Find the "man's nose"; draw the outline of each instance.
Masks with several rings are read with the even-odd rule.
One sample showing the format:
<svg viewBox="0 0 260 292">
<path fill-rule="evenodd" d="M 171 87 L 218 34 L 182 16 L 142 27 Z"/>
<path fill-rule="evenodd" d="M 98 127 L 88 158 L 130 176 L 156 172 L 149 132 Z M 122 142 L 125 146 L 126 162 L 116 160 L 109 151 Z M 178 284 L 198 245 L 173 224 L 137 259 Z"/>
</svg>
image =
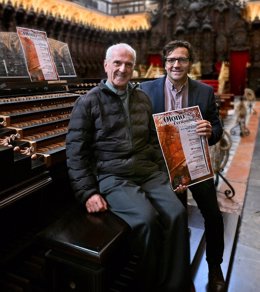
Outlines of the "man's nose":
<svg viewBox="0 0 260 292">
<path fill-rule="evenodd" d="M 173 66 L 180 66 L 180 61 L 177 59 L 176 59 L 173 64 Z"/>
<path fill-rule="evenodd" d="M 119 68 L 121 72 L 122 70 L 122 72 L 126 71 L 126 64 L 122 63 Z"/>
</svg>

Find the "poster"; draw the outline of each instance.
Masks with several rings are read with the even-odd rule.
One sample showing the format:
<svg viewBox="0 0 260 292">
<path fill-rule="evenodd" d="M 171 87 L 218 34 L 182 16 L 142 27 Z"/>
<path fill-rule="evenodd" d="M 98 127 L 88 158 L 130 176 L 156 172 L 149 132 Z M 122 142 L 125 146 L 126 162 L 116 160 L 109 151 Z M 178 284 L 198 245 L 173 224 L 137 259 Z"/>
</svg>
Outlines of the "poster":
<svg viewBox="0 0 260 292">
<path fill-rule="evenodd" d="M 47 36 L 45 32 L 31 29 L 27 28 L 17 27 L 17 33 L 21 43 L 26 61 L 27 65 L 28 72 L 31 79 L 31 81 L 40 81 L 47 80 L 45 81 L 54 80 L 59 80 L 56 68 L 50 50 L 48 41 Z"/>
<path fill-rule="evenodd" d="M 153 116 L 159 141 L 166 165 L 171 183 L 174 189 L 180 184 L 189 186 L 213 177 L 214 173 L 211 162 L 208 143 L 206 138 L 198 135 L 196 132 L 196 121 L 202 119 L 201 113 L 198 106 L 194 106 L 177 110 L 155 114 Z"/>
</svg>

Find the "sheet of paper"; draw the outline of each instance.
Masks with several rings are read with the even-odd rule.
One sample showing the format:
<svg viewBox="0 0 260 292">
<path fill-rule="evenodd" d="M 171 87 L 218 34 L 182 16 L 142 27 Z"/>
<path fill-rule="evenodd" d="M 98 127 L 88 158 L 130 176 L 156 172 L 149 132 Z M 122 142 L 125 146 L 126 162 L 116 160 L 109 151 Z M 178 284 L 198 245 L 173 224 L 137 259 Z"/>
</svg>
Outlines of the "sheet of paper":
<svg viewBox="0 0 260 292">
<path fill-rule="evenodd" d="M 155 114 L 153 116 L 157 132 L 158 138 L 165 161 L 173 188 L 176 188 L 179 184 L 188 185 L 188 186 L 213 177 L 214 176 L 214 172 L 212 168 L 207 140 L 196 133 L 196 121 L 202 119 L 201 113 L 198 106 Z"/>
<path fill-rule="evenodd" d="M 21 27 L 17 27 L 17 33 L 21 43 L 24 53 L 27 64 L 28 71 L 31 81 L 38 81 L 47 80 L 45 81 L 54 80 L 58 80 L 59 78 L 57 72 L 56 67 L 51 54 L 47 36 L 45 32 Z"/>
</svg>

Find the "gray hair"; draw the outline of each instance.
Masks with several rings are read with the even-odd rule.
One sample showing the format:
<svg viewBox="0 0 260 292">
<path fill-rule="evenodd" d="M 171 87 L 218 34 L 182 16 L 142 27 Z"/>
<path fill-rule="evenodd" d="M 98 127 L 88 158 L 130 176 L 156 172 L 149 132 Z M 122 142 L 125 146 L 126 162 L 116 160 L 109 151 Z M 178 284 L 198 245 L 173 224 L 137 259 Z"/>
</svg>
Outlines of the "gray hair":
<svg viewBox="0 0 260 292">
<path fill-rule="evenodd" d="M 113 55 L 114 50 L 118 49 L 123 48 L 130 52 L 132 54 L 134 61 L 135 64 L 136 60 L 136 51 L 129 45 L 125 43 L 119 43 L 114 45 L 113 45 L 108 48 L 106 52 L 106 56 L 105 59 L 108 60 L 112 58 L 112 53 Z"/>
</svg>

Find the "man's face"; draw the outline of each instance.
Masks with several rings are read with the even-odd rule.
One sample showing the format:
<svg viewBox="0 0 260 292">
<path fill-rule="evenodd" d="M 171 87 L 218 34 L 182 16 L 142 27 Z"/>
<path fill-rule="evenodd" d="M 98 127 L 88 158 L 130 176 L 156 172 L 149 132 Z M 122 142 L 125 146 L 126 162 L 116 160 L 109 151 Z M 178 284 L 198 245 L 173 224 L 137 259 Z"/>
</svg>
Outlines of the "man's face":
<svg viewBox="0 0 260 292">
<path fill-rule="evenodd" d="M 108 81 L 116 88 L 120 90 L 124 90 L 132 77 L 132 75 L 134 67 L 134 60 L 132 55 L 130 52 L 123 48 L 119 48 L 114 50 L 111 58 L 107 60 L 104 61 L 104 67 L 105 71 L 107 74 Z"/>
<path fill-rule="evenodd" d="M 172 82 L 173 83 L 180 83 L 185 82 L 185 81 L 192 65 L 190 60 L 189 59 L 189 54 L 187 49 L 183 47 L 179 47 L 174 50 L 166 57 L 165 64 L 165 69 L 169 78 Z"/>
</svg>

